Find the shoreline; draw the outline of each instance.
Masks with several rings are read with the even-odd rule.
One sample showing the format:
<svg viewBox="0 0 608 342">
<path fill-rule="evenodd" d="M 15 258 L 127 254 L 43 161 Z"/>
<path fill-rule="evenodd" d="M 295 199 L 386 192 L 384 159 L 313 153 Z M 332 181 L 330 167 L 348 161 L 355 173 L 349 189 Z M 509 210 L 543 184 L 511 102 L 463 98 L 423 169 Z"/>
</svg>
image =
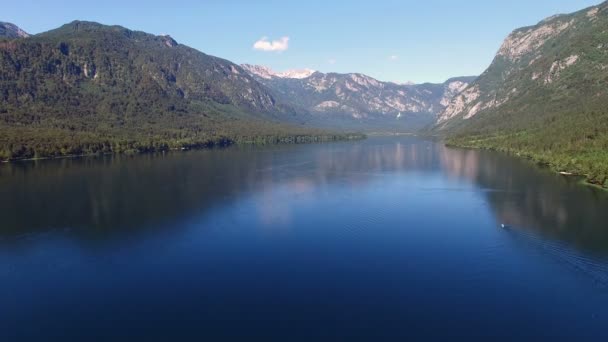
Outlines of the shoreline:
<svg viewBox="0 0 608 342">
<path fill-rule="evenodd" d="M 444 140 L 443 143 L 446 147 L 452 147 L 469 149 L 493 151 L 503 153 L 521 159 L 527 160 L 533 163 L 538 167 L 546 167 L 554 173 L 563 177 L 573 178 L 577 177 L 582 179 L 578 183 L 582 185 L 605 191 L 608 191 L 608 187 L 601 184 L 598 184 L 591 181 L 589 175 L 579 173 L 574 170 L 570 170 L 559 168 L 549 161 L 536 159 L 532 156 L 518 152 L 501 150 L 496 148 L 454 144 L 455 143 L 449 143 Z"/>
<path fill-rule="evenodd" d="M 5 160 L 0 160 L 0 164 L 9 164 L 13 163 L 52 160 L 71 159 L 111 155 L 119 155 L 130 156 L 170 152 L 183 152 L 199 150 L 223 149 L 233 146 L 249 146 L 280 145 L 287 145 L 314 144 L 338 142 L 363 140 L 367 139 L 367 135 L 358 133 L 346 133 L 338 139 L 324 139 L 332 135 L 322 136 L 315 136 L 315 140 L 300 140 L 269 142 L 260 143 L 253 140 L 237 142 L 231 140 L 222 144 L 198 144 L 190 146 L 186 146 L 156 150 L 152 150 L 146 149 L 139 151 L 138 150 L 121 152 L 103 152 L 79 154 L 75 154 L 52 156 L 29 158 L 21 158 Z M 295 135 L 291 138 L 296 138 L 299 136 Z"/>
</svg>

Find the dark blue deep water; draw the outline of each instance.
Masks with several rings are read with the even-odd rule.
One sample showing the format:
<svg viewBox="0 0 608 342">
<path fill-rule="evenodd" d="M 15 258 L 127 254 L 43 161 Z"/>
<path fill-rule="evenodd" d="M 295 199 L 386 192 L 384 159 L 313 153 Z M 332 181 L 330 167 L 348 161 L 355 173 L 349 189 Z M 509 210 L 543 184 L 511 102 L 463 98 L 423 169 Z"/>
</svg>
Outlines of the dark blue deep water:
<svg viewBox="0 0 608 342">
<path fill-rule="evenodd" d="M 0 165 L 0 340 L 105 340 L 130 339 L 165 340 L 360 340 L 449 339 L 485 337 L 543 339 L 570 338 L 604 340 L 608 339 L 608 195 L 522 161 L 498 153 L 447 148 L 440 144 L 411 137 L 392 137 L 345 143 L 197 151 L 159 155 L 117 156 L 18 163 Z"/>
</svg>

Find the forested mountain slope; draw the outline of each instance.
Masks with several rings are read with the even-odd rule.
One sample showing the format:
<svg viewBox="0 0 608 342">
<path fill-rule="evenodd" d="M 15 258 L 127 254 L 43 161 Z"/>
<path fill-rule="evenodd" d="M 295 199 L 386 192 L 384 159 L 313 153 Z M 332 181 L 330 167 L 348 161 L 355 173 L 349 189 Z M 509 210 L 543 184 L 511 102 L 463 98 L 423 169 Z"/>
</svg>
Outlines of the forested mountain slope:
<svg viewBox="0 0 608 342">
<path fill-rule="evenodd" d="M 299 122 L 293 109 L 278 103 L 267 88 L 255 80 L 239 66 L 225 60 L 208 55 L 178 43 L 169 36 L 157 36 L 116 26 L 107 26 L 96 23 L 76 21 L 54 30 L 29 37 L 9 35 L 0 39 L 0 159 L 97 152 L 152 149 L 197 145 L 281 135 L 309 134 L 307 130 L 271 123 L 276 122 Z"/>
<path fill-rule="evenodd" d="M 541 162 L 547 163 L 556 169 L 587 175 L 592 182 L 608 186 L 608 3 L 604 3 L 572 14 L 555 16 L 544 20 L 534 26 L 517 29 L 507 37 L 489 68 L 474 82 L 452 100 L 450 104 L 440 115 L 435 129 L 448 135 L 450 142 L 458 145 L 498 149 L 530 157 Z"/>
</svg>

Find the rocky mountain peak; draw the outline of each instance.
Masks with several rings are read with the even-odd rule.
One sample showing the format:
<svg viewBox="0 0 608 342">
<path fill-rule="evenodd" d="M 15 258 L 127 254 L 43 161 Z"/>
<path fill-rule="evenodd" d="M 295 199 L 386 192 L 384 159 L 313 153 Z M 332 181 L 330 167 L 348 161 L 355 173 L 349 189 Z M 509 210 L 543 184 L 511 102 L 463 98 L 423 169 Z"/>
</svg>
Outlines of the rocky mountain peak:
<svg viewBox="0 0 608 342">
<path fill-rule="evenodd" d="M 246 64 L 242 64 L 241 67 L 249 73 L 255 76 L 265 79 L 279 78 L 286 79 L 304 79 L 309 77 L 314 74 L 317 70 L 307 69 L 298 69 L 288 70 L 281 72 L 277 72 L 266 66 Z"/>
<path fill-rule="evenodd" d="M 306 68 L 304 69 L 299 69 L 289 70 L 282 72 L 281 72 L 274 74 L 278 77 L 283 78 L 285 78 L 304 79 L 309 77 L 317 71 L 315 70 Z"/>
<path fill-rule="evenodd" d="M 490 67 L 475 81 L 456 95 L 438 117 L 438 127 L 443 128 L 457 125 L 461 122 L 487 113 L 510 110 L 514 112 L 519 110 L 512 104 L 535 94 L 564 94 L 563 89 L 577 89 L 569 84 L 574 80 L 585 79 L 585 84 L 595 84 L 589 79 L 600 78 L 608 67 L 606 56 L 608 44 L 603 43 L 603 35 L 608 27 L 608 1 L 599 5 L 590 7 L 574 13 L 551 16 L 534 25 L 517 29 L 507 36 L 497 53 Z"/>
<path fill-rule="evenodd" d="M 159 36 L 161 37 L 164 43 L 167 47 L 174 47 L 178 45 L 179 45 L 176 40 L 175 40 L 169 35 L 163 35 Z"/>
<path fill-rule="evenodd" d="M 559 16 L 553 19 L 543 21 L 538 25 L 533 27 L 516 30 L 506 38 L 497 54 L 513 61 L 518 59 L 542 46 L 547 41 L 555 37 L 567 29 L 573 24 L 573 20 L 568 20 L 567 17 Z"/>
<path fill-rule="evenodd" d="M 372 128 L 381 130 L 397 126 L 405 130 L 412 130 L 433 122 L 440 111 L 462 90 L 475 78 L 467 77 L 454 78 L 440 84 L 398 84 L 391 82 L 383 82 L 364 74 L 358 73 L 341 74 L 337 73 L 323 73 L 305 69 L 301 72 L 277 73 L 268 67 L 244 64 L 242 68 L 273 91 L 281 101 L 292 104 L 302 110 L 311 113 L 320 122 L 331 122 L 341 127 L 358 127 L 358 129 Z"/>
<path fill-rule="evenodd" d="M 6 22 L 0 22 L 0 37 L 11 38 L 9 39 L 22 38 L 26 38 L 30 36 L 29 34 L 14 24 Z"/>
</svg>

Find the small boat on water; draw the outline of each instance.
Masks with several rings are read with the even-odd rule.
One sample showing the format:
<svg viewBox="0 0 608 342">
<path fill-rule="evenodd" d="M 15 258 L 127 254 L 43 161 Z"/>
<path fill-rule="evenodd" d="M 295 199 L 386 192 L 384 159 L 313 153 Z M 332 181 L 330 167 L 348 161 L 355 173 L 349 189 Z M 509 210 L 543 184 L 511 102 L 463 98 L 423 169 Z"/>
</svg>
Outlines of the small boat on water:
<svg viewBox="0 0 608 342">
<path fill-rule="evenodd" d="M 504 223 L 502 223 L 501 226 L 501 228 L 506 229 L 510 227 L 510 226 Z"/>
</svg>

